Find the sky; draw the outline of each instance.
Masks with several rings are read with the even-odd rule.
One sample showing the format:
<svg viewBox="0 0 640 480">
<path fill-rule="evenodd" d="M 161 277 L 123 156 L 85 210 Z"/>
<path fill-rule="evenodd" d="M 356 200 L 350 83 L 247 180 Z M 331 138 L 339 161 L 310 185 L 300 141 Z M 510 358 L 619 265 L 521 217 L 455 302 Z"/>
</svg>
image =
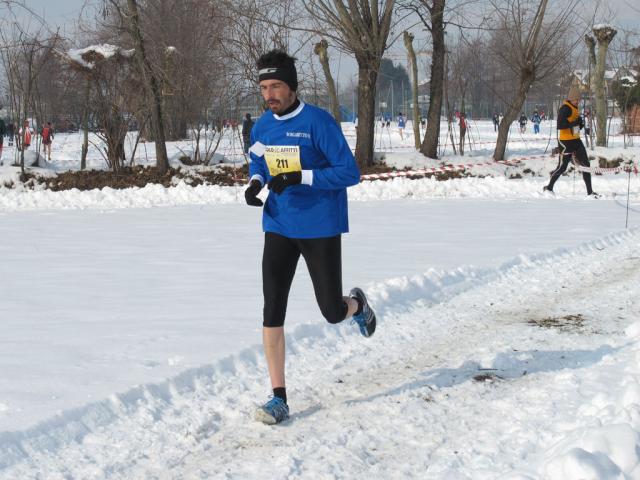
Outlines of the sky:
<svg viewBox="0 0 640 480">
<path fill-rule="evenodd" d="M 25 0 L 26 5 L 44 17 L 53 24 L 61 26 L 70 21 L 75 20 L 85 3 L 95 3 L 96 0 L 64 0 Z M 610 6 L 613 10 L 617 11 L 620 22 L 630 27 L 634 25 L 640 28 L 640 7 L 636 6 L 632 7 L 634 0 L 607 0 L 606 4 Z M 581 3 L 581 9 L 588 10 L 590 5 L 597 5 L 602 0 L 588 0 Z"/>
<path fill-rule="evenodd" d="M 71 31 L 74 22 L 77 18 L 85 4 L 96 4 L 101 0 L 25 0 L 26 5 L 37 13 L 45 18 L 52 28 L 60 27 L 61 31 L 67 30 Z M 634 6 L 635 0 L 606 0 L 606 4 L 610 10 L 616 13 L 614 20 L 600 19 L 627 29 L 640 30 L 640 7 Z M 357 75 L 357 69 L 355 61 L 347 55 L 330 50 L 330 56 L 332 60 L 332 69 L 338 80 L 339 84 L 347 84 Z M 387 55 L 397 63 L 407 64 L 404 46 L 401 38 L 389 50 Z M 597 4 L 603 4 L 601 0 L 588 0 L 580 2 L 581 15 L 587 15 Z M 421 48 L 420 43 L 424 43 L 424 39 L 420 41 L 419 27 L 416 31 L 416 48 Z M 420 70 L 427 71 L 426 65 L 420 65 Z"/>
<path fill-rule="evenodd" d="M 53 27 L 58 26 L 63 27 L 72 23 L 78 16 L 81 10 L 85 4 L 85 0 L 26 0 L 25 4 L 36 13 L 44 18 Z"/>
</svg>

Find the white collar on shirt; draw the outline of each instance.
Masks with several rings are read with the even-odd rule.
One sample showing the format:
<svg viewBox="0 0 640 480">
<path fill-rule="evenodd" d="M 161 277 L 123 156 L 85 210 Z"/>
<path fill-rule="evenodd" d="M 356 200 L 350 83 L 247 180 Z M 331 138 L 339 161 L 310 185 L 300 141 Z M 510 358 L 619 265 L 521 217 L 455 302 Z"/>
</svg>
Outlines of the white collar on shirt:
<svg viewBox="0 0 640 480">
<path fill-rule="evenodd" d="M 274 113 L 273 115 L 275 119 L 280 121 L 287 120 L 296 116 L 301 112 L 305 105 L 305 103 L 301 100 L 300 99 L 300 104 L 294 111 L 284 115 L 280 116 Z"/>
</svg>

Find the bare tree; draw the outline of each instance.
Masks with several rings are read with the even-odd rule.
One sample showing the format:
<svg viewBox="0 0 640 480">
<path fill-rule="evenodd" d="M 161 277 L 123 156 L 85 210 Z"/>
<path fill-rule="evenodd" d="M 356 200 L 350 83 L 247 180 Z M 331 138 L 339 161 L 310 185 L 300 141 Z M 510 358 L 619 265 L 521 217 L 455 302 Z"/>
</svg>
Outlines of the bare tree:
<svg viewBox="0 0 640 480">
<path fill-rule="evenodd" d="M 137 0 L 126 0 L 126 8 L 122 0 L 105 0 L 126 27 L 135 47 L 135 55 L 147 102 L 147 107 L 152 119 L 153 138 L 155 142 L 156 158 L 156 167 L 161 175 L 166 173 L 169 168 L 166 146 L 166 140 L 163 111 L 163 101 L 160 88 L 159 76 L 152 64 L 147 53 L 146 43 L 143 32 Z"/>
<path fill-rule="evenodd" d="M 89 145 L 89 121 L 90 115 L 89 104 L 91 96 L 91 83 L 89 79 L 84 79 L 84 91 L 83 95 L 85 102 L 83 108 L 82 123 L 83 137 L 83 141 L 81 149 L 81 160 L 80 169 L 85 171 Z"/>
<path fill-rule="evenodd" d="M 295 56 L 298 50 L 291 45 L 291 17 L 295 15 L 295 0 L 225 0 L 223 20 L 228 29 L 222 47 L 224 51 L 224 56 L 235 64 L 234 71 L 226 77 L 238 86 L 238 93 L 244 97 L 253 99 L 256 111 L 260 111 L 264 108 L 263 101 L 257 90 L 258 76 L 256 65 L 258 58 L 263 54 L 275 48 L 284 50 Z"/>
<path fill-rule="evenodd" d="M 516 84 L 499 127 L 495 150 L 493 156 L 494 160 L 500 160 L 504 158 L 511 123 L 516 119 L 531 87 L 537 81 L 541 81 L 557 68 L 557 59 L 560 54 L 568 55 L 574 47 L 567 47 L 565 39 L 573 18 L 571 14 L 575 8 L 576 0 L 570 0 L 564 8 L 556 9 L 556 15 L 545 23 L 545 16 L 549 0 L 541 0 L 535 4 L 535 8 L 531 8 L 531 4 L 522 0 L 505 0 L 494 3 L 491 15 L 496 33 L 499 37 L 495 43 L 494 54 L 501 60 L 503 64 L 512 70 L 516 78 Z"/>
<path fill-rule="evenodd" d="M 166 148 L 166 143 L 163 112 L 163 102 L 160 90 L 158 78 L 151 64 L 147 55 L 145 43 L 140 23 L 140 17 L 136 0 L 127 0 L 128 12 L 128 16 L 130 24 L 130 31 L 136 46 L 136 56 L 139 68 L 142 73 L 143 84 L 146 91 L 148 100 L 151 104 L 150 109 L 153 122 L 154 135 L 157 163 L 156 163 L 159 173 L 163 174 L 167 172 L 169 168 L 168 158 Z"/>
<path fill-rule="evenodd" d="M 129 127 L 129 121 L 126 114 L 136 108 L 134 99 L 136 89 L 142 87 L 134 71 L 132 64 L 133 50 L 123 50 L 118 47 L 107 45 L 100 45 L 78 50 L 72 50 L 67 53 L 59 52 L 71 68 L 81 73 L 86 79 L 90 94 L 88 110 L 95 112 L 97 123 L 101 126 L 95 133 L 103 140 L 106 147 L 103 152 L 108 166 L 116 173 L 124 166 L 125 154 L 124 143 Z"/>
<path fill-rule="evenodd" d="M 35 118 L 39 110 L 42 111 L 41 91 L 38 87 L 39 82 L 47 64 L 51 62 L 51 52 L 58 44 L 61 38 L 56 34 L 51 35 L 41 22 L 34 28 L 20 20 L 9 6 L 8 18 L 4 21 L 0 30 L 0 40 L 2 44 L 0 51 L 0 57 L 7 76 L 9 91 L 9 108 L 12 118 L 16 123 L 15 131 L 24 126 L 26 122 L 31 125 L 30 119 Z M 22 174 L 25 173 L 23 136 L 17 138 L 17 145 L 20 157 L 19 162 Z M 10 4 L 14 2 L 4 2 Z"/>
<path fill-rule="evenodd" d="M 454 98 L 460 103 L 455 105 L 459 110 L 460 115 L 459 130 L 459 151 L 460 155 L 464 155 L 464 147 L 467 129 L 467 120 L 466 103 L 469 86 L 471 79 L 476 73 L 469 68 L 476 52 L 463 38 L 458 43 L 454 48 L 452 54 L 452 59 L 449 63 L 448 79 L 447 83 L 451 92 L 454 93 Z"/>
<path fill-rule="evenodd" d="M 382 57 L 386 49 L 394 11 L 395 0 L 362 0 L 357 2 L 352 0 L 304 0 L 305 6 L 325 36 L 334 40 L 343 50 L 351 53 L 355 56 L 358 66 L 358 126 L 355 156 L 360 166 L 369 166 L 373 164 L 374 150 L 375 102 L 378 71 Z"/>
<path fill-rule="evenodd" d="M 314 52 L 318 57 L 323 69 L 331 104 L 332 113 L 336 121 L 339 123 L 341 122 L 341 117 L 335 84 L 329 65 L 328 48 L 328 43 L 324 38 L 322 40 L 314 45 Z"/>
<path fill-rule="evenodd" d="M 406 30 L 403 34 L 404 43 L 408 53 L 411 65 L 412 93 L 412 100 L 413 106 L 412 113 L 412 117 L 414 136 L 414 144 L 416 149 L 419 150 L 421 145 L 418 97 L 418 71 L 416 55 L 413 45 L 414 35 L 407 31 Z"/>
<path fill-rule="evenodd" d="M 427 116 L 427 127 L 424 139 L 420 147 L 421 153 L 430 158 L 437 159 L 440 130 L 440 123 L 443 101 L 445 66 L 445 23 L 444 19 L 445 9 L 445 0 L 409 0 L 405 7 L 414 12 L 420 19 L 423 25 L 431 33 L 432 47 L 432 57 L 430 69 L 430 94 L 429 108 Z"/>
<path fill-rule="evenodd" d="M 594 90 L 595 99 L 596 139 L 597 146 L 606 146 L 607 142 L 607 100 L 605 88 L 605 76 L 607 52 L 611 42 L 618 32 L 614 27 L 604 24 L 594 26 L 592 30 L 595 38 L 589 35 L 585 35 L 585 40 L 589 54 L 590 62 L 594 67 L 591 71 L 590 83 Z M 595 50 L 596 40 L 598 47 L 597 56 Z"/>
<path fill-rule="evenodd" d="M 443 87 L 444 99 L 446 111 L 446 115 L 448 127 L 448 131 L 454 155 L 457 155 L 453 131 L 453 110 L 450 101 L 448 84 L 449 82 L 449 53 L 447 50 L 445 57 L 444 68 Z"/>
<path fill-rule="evenodd" d="M 214 104 L 222 88 L 234 83 L 235 65 L 234 57 L 223 50 L 224 37 L 229 33 L 229 29 L 225 24 L 224 9 L 219 2 L 211 2 L 207 0 L 185 0 L 178 2 L 171 0 L 147 0 L 140 4 L 143 28 L 147 41 L 148 60 L 155 66 L 161 86 L 161 92 L 167 139 L 174 140 L 188 138 L 188 128 L 195 123 L 210 124 Z M 171 15 L 167 16 L 167 11 L 171 11 Z"/>
</svg>

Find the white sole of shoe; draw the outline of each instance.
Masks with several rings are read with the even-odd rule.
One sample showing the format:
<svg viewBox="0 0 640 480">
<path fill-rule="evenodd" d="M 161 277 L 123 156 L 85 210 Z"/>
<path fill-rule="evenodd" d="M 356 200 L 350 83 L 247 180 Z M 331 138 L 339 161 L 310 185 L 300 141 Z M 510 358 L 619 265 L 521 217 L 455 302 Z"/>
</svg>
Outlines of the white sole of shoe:
<svg viewBox="0 0 640 480">
<path fill-rule="evenodd" d="M 254 417 L 256 421 L 269 425 L 273 425 L 277 423 L 274 417 L 270 415 L 261 408 L 260 408 L 256 410 Z"/>
</svg>

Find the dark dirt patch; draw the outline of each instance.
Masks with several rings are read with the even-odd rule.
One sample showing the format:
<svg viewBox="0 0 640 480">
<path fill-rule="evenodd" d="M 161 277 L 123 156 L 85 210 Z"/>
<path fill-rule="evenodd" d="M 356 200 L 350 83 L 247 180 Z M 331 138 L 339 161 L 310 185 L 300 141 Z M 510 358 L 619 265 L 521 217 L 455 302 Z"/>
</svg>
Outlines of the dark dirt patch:
<svg viewBox="0 0 640 480">
<path fill-rule="evenodd" d="M 416 179 L 428 177 L 429 178 L 433 177 L 438 181 L 445 181 L 450 179 L 465 178 L 474 176 L 463 170 L 456 170 L 454 171 L 443 171 L 443 172 L 411 174 L 405 176 L 405 178 L 412 179 Z M 368 167 L 361 167 L 360 170 L 361 175 L 379 174 L 383 173 L 404 172 L 412 171 L 413 169 L 409 167 L 402 170 L 398 170 L 387 166 L 383 164 L 375 164 L 374 166 Z M 383 180 L 385 181 L 393 179 L 391 178 L 381 178 L 377 180 Z"/>
<path fill-rule="evenodd" d="M 176 171 L 172 169 L 162 176 L 155 167 L 146 168 L 135 166 L 133 167 L 124 167 L 118 172 L 94 170 L 76 171 L 70 171 L 59 174 L 52 178 L 44 179 L 44 182 L 49 189 L 53 191 L 58 191 L 67 190 L 75 188 L 81 190 L 100 189 L 106 187 L 110 187 L 116 189 L 121 189 L 133 187 L 142 187 L 149 183 L 155 183 L 169 186 Z"/>
<path fill-rule="evenodd" d="M 205 185 L 225 185 L 229 186 L 246 183 L 248 171 L 246 165 L 241 168 L 225 167 L 218 167 L 210 169 L 176 169 L 172 168 L 165 174 L 161 175 L 155 167 L 132 166 L 123 168 L 118 172 L 98 170 L 73 171 L 63 172 L 51 177 L 42 177 L 27 173 L 23 183 L 31 187 L 37 184 L 53 191 L 76 189 L 83 191 L 108 187 L 115 189 L 123 189 L 133 187 L 143 187 L 148 184 L 158 184 L 169 187 L 181 180 L 192 186 Z M 4 187 L 9 188 L 16 186 L 11 182 L 5 182 Z"/>
<path fill-rule="evenodd" d="M 581 314 L 571 314 L 558 317 L 548 317 L 537 320 L 530 320 L 526 323 L 543 328 L 553 329 L 557 329 L 564 332 L 571 332 L 582 331 L 585 327 L 585 317 Z"/>
<path fill-rule="evenodd" d="M 616 168 L 620 166 L 623 161 L 623 159 L 621 158 L 617 158 L 609 160 L 609 159 L 603 157 L 597 156 L 598 162 L 598 166 L 601 168 Z"/>
<path fill-rule="evenodd" d="M 41 178 L 27 171 L 23 173 L 20 173 L 19 177 L 19 181 L 21 184 L 29 189 L 33 189 L 36 185 L 40 183 Z M 2 186 L 8 189 L 12 189 L 16 187 L 16 183 L 12 180 L 3 182 Z"/>
<path fill-rule="evenodd" d="M 464 170 L 458 170 L 454 171 L 450 171 L 440 172 L 433 174 L 427 174 L 423 176 L 431 178 L 432 177 L 439 181 L 446 181 L 446 180 L 463 178 L 474 177 L 481 178 L 485 175 L 472 175 Z"/>
<path fill-rule="evenodd" d="M 232 186 L 237 184 L 244 185 L 248 179 L 248 169 L 247 165 L 235 168 L 231 166 L 219 165 L 214 167 L 197 166 L 188 168 L 170 168 L 166 174 L 161 175 L 155 167 L 135 166 L 122 167 L 117 173 L 112 171 L 98 170 L 70 171 L 58 173 L 52 176 L 42 176 L 28 172 L 21 177 L 22 185 L 28 188 L 38 187 L 58 191 L 77 189 L 83 191 L 108 187 L 115 189 L 122 189 L 134 187 L 143 187 L 148 184 L 158 184 L 169 188 L 182 180 L 190 186 L 209 185 Z M 472 175 L 464 170 L 457 170 L 423 174 L 407 175 L 406 178 L 413 179 L 432 177 L 439 181 L 462 178 L 475 177 L 481 178 L 486 175 Z M 378 163 L 370 167 L 361 167 L 361 175 L 387 173 L 399 171 L 382 163 Z M 12 181 L 3 183 L 4 188 L 15 188 L 16 184 Z M 401 171 L 411 171 L 410 167 Z"/>
<path fill-rule="evenodd" d="M 484 373 L 482 374 L 474 375 L 473 380 L 476 382 L 492 382 L 500 380 L 503 380 L 503 377 L 493 373 Z"/>
<path fill-rule="evenodd" d="M 373 165 L 365 167 L 360 167 L 360 171 L 361 175 L 371 174 L 388 173 L 396 170 L 392 168 L 383 163 L 377 163 Z"/>
</svg>

